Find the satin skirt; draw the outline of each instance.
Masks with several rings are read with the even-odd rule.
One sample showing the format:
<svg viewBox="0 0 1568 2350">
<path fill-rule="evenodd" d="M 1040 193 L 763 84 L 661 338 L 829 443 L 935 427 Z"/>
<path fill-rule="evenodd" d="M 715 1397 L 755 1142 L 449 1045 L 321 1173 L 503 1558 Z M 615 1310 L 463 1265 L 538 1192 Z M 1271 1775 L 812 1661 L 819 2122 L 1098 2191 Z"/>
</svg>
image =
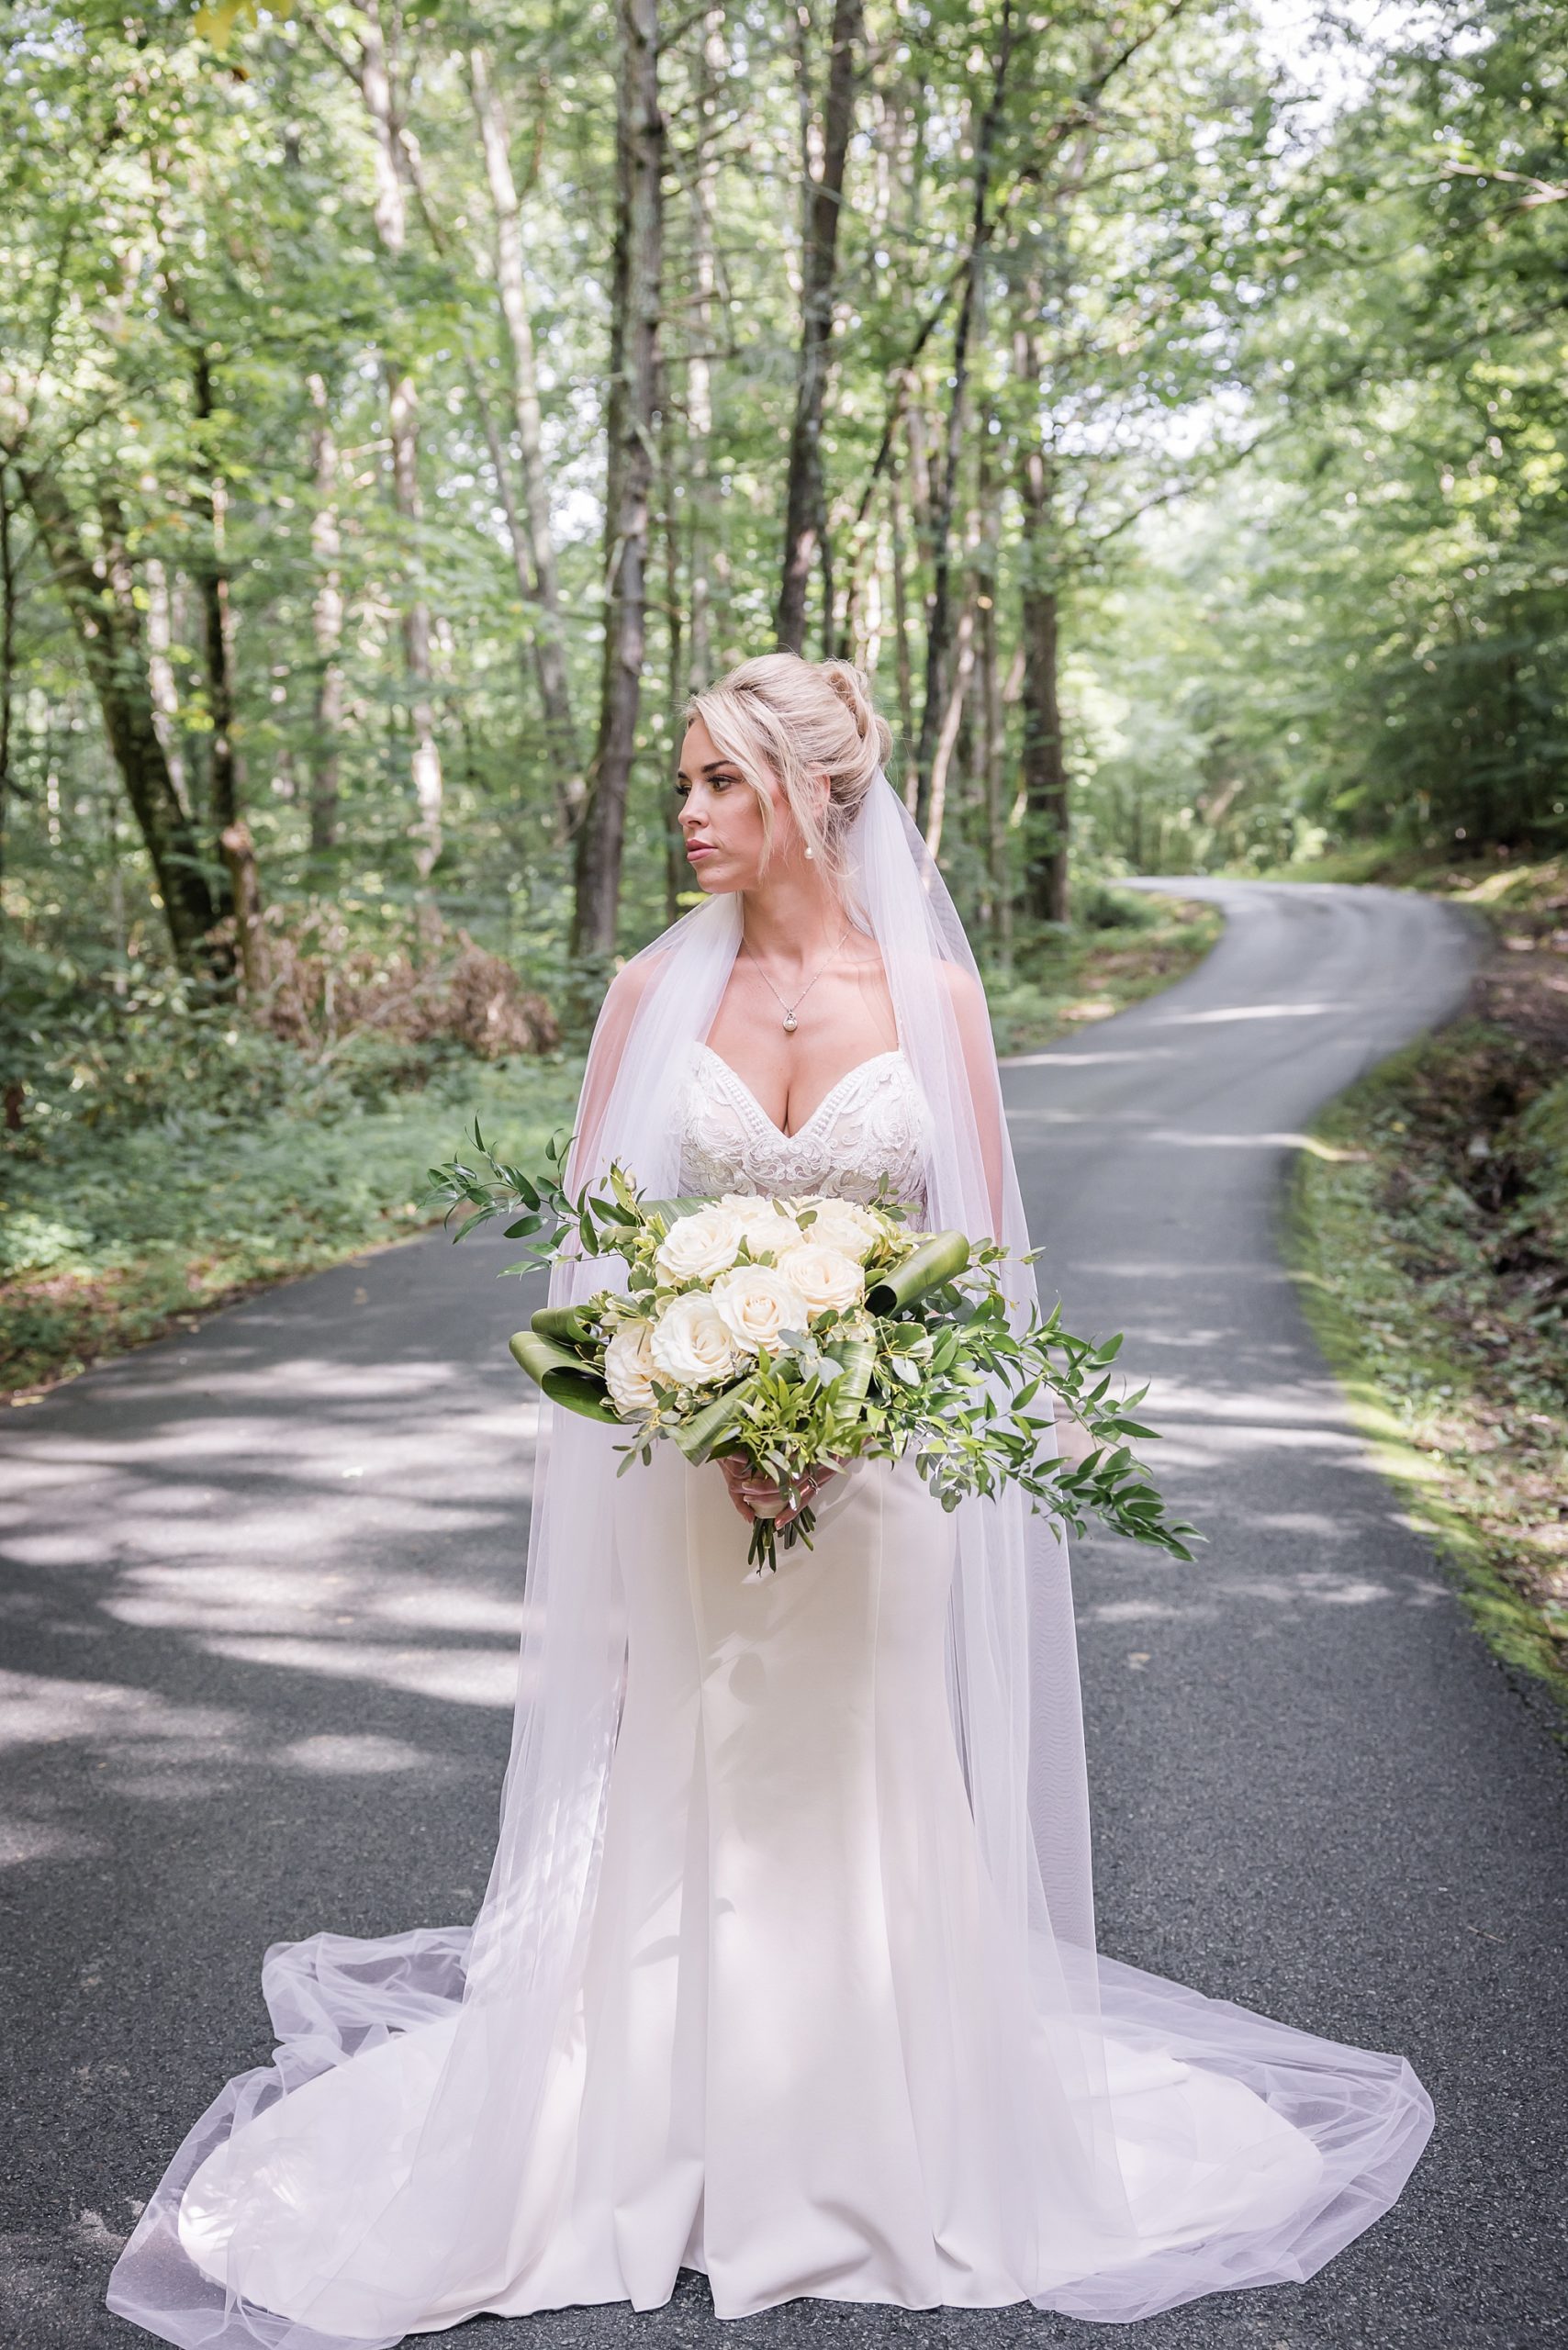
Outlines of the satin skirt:
<svg viewBox="0 0 1568 2350">
<path fill-rule="evenodd" d="M 1126 1968 L 1094 1963 L 1093 1998 L 1066 1986 L 1058 1953 L 1014 1951 L 981 1865 L 946 1694 L 946 1636 L 955 1530 L 909 1463 L 857 1465 L 825 1491 L 813 1547 L 782 1551 L 777 1576 L 745 1575 L 745 1532 L 716 1469 L 691 1470 L 667 1447 L 617 1487 L 618 1546 L 629 1618 L 629 1664 L 590 1932 L 504 2246 L 449 2242 L 440 2289 L 409 2331 L 436 2331 L 485 2310 L 508 2315 L 619 2300 L 647 2310 L 668 2300 L 681 2266 L 706 2272 L 718 2317 L 738 2318 L 801 2295 L 918 2308 L 1036 2303 L 1089 2317 L 1126 2319 L 1219 2287 L 1304 2276 L 1394 2200 L 1430 2128 L 1430 2104 L 1401 2060 L 1336 2046 Z M 416 2143 L 454 2027 L 438 2001 L 426 2018 L 331 2064 L 171 2174 L 167 2245 L 238 2303 L 304 2324 L 299 2340 L 375 2338 L 374 2279 L 356 2277 L 352 2249 Z M 287 2333 L 180 2333 L 138 2291 L 134 2239 L 113 2304 L 170 2340 L 294 2340 Z"/>
</svg>

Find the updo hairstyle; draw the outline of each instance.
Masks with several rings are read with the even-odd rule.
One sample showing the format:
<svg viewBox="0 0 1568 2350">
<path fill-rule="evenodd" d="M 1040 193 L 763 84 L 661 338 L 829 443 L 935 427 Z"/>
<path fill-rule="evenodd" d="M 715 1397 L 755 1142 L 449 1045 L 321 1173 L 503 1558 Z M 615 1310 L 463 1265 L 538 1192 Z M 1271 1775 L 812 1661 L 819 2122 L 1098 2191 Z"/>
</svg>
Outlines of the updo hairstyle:
<svg viewBox="0 0 1568 2350">
<path fill-rule="evenodd" d="M 720 755 L 734 763 L 760 800 L 767 851 L 773 845 L 773 805 L 768 788 L 769 770 L 778 778 L 801 834 L 831 885 L 842 891 L 847 874 L 847 835 L 863 800 L 891 752 L 891 730 L 874 709 L 864 672 L 845 660 L 809 662 L 793 653 L 777 652 L 745 662 L 711 688 L 691 697 L 686 713 L 687 724 L 700 718 Z M 819 818 L 811 778 L 826 774 L 830 794 Z"/>
</svg>

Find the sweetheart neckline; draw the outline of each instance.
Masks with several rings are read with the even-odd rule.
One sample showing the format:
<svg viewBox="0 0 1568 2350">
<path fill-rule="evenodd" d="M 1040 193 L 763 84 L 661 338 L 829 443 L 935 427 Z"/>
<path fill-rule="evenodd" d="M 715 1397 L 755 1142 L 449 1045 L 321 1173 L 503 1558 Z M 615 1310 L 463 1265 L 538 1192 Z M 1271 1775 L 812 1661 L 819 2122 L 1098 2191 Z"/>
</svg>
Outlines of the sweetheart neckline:
<svg viewBox="0 0 1568 2350">
<path fill-rule="evenodd" d="M 789 1132 L 780 1126 L 768 1115 L 752 1088 L 728 1062 L 705 1042 L 700 1048 L 727 1075 L 751 1109 L 774 1137 L 786 1142 L 797 1142 L 806 1134 L 853 1078 L 881 1062 L 905 1058 L 902 1046 L 891 1048 L 852 1066 L 824 1094 L 800 1127 Z"/>
</svg>

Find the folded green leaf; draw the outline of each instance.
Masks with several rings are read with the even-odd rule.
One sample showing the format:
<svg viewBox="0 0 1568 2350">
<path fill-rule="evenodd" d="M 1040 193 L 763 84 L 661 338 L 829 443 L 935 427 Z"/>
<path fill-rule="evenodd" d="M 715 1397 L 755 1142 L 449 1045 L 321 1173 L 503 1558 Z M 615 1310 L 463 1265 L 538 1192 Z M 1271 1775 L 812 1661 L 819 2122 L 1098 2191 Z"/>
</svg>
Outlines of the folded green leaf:
<svg viewBox="0 0 1568 2350">
<path fill-rule="evenodd" d="M 595 1318 L 579 1306 L 545 1307 L 536 1310 L 531 1318 L 531 1328 L 540 1336 L 560 1346 L 577 1347 L 594 1344 L 599 1337 Z"/>
<path fill-rule="evenodd" d="M 539 1385 L 546 1399 L 582 1416 L 620 1426 L 620 1416 L 610 1401 L 602 1377 L 578 1355 L 532 1329 L 512 1335 L 508 1346 L 520 1366 Z"/>
<path fill-rule="evenodd" d="M 695 1464 L 708 1460 L 744 1417 L 747 1404 L 758 1388 L 760 1382 L 755 1374 L 726 1392 L 682 1427 L 672 1427 L 673 1438 L 685 1457 Z"/>
<path fill-rule="evenodd" d="M 970 1260 L 970 1246 L 966 1235 L 956 1230 L 935 1234 L 900 1265 L 871 1286 L 865 1300 L 869 1312 L 880 1317 L 913 1304 L 930 1290 L 954 1279 L 967 1269 Z"/>
</svg>

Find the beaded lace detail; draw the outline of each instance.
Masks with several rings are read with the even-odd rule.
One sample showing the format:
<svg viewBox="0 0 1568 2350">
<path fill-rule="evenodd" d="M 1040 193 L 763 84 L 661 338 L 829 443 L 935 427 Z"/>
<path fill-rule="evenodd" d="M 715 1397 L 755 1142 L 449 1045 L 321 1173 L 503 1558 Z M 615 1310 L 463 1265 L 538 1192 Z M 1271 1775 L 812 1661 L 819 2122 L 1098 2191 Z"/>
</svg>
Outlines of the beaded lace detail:
<svg viewBox="0 0 1568 2350">
<path fill-rule="evenodd" d="M 902 1049 L 877 1055 L 847 1071 L 793 1135 L 785 1135 L 768 1117 L 750 1090 L 721 1057 L 705 1045 L 698 1046 L 685 1095 L 680 1189 L 687 1195 L 820 1193 L 866 1202 L 874 1195 L 885 1172 L 893 1197 L 918 1210 L 924 1205 L 924 1169 L 928 1113 L 923 1095 Z"/>
</svg>

